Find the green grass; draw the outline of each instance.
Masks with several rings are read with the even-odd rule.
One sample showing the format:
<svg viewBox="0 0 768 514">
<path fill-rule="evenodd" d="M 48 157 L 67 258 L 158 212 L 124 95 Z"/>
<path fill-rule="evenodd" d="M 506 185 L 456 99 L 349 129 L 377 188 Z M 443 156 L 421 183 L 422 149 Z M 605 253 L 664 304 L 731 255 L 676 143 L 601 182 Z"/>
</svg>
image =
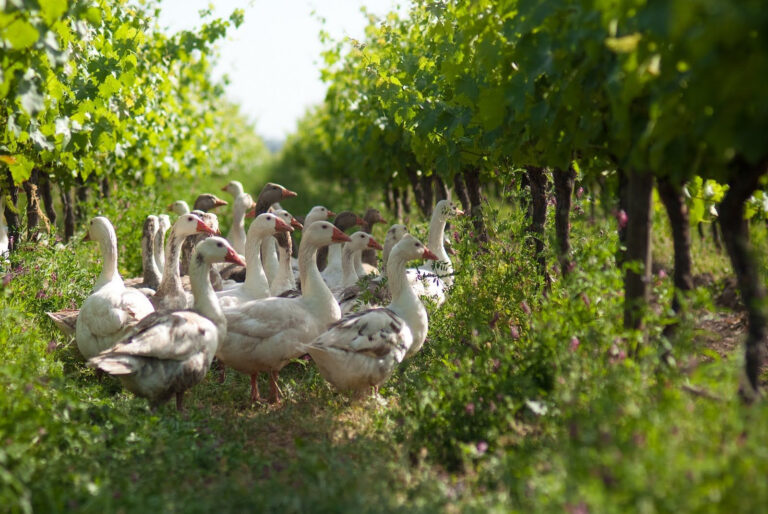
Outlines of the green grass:
<svg viewBox="0 0 768 514">
<path fill-rule="evenodd" d="M 721 358 L 704 344 L 713 337 L 698 329 L 700 315 L 715 310 L 705 289 L 692 295 L 689 312 L 672 338 L 661 333 L 670 320 L 671 278 L 654 277 L 655 308 L 648 313 L 645 333 L 623 331 L 621 275 L 614 265 L 615 229 L 612 219 L 590 225 L 582 215 L 573 215 L 573 241 L 576 270 L 564 280 L 559 274 L 549 295 L 543 298 L 520 212 L 504 204 L 499 212 L 488 212 L 494 240 L 487 253 L 478 253 L 462 221 L 455 223 L 458 279 L 447 304 L 431 312 L 429 337 L 423 351 L 402 366 L 382 389 L 383 400 L 350 400 L 331 391 L 310 363 L 298 361 L 280 373 L 285 402 L 280 408 L 248 404 L 248 378 L 230 371 L 224 384 L 218 384 L 215 373 L 187 394 L 184 414 L 168 405 L 154 412 L 108 377 L 101 379 L 83 365 L 74 343 L 58 333 L 42 312 L 79 304 L 88 292 L 99 264 L 95 245 L 75 241 L 66 246 L 22 246 L 0 274 L 13 276 L 0 293 L 0 511 L 144 512 L 148 511 L 411 512 L 564 512 L 760 512 L 768 502 L 768 416 L 763 405 L 744 407 L 736 396 L 742 360 L 741 351 Z M 142 217 L 190 189 L 188 184 L 170 184 L 162 195 L 140 190 L 120 191 L 111 202 L 90 208 L 118 221 L 121 269 L 127 275 L 139 273 L 138 233 Z M 727 261 L 703 241 L 693 259 L 719 279 L 727 276 Z M 671 247 L 664 232 L 657 231 L 655 261 L 671 264 Z M 766 245 L 765 229 L 756 226 L 753 235 L 758 245 Z M 195 185 L 216 192 L 226 179 Z M 636 359 L 626 357 L 634 343 L 641 348 Z M 664 227 L 664 220 L 656 215 L 656 228 Z"/>
</svg>

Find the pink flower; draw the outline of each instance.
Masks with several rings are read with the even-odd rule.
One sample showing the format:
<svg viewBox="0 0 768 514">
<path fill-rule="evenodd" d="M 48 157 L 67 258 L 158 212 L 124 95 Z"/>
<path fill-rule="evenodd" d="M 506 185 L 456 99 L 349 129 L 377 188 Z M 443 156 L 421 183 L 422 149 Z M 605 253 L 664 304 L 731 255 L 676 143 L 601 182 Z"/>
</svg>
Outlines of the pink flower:
<svg viewBox="0 0 768 514">
<path fill-rule="evenodd" d="M 520 338 L 519 330 L 517 326 L 511 323 L 510 328 L 510 335 L 512 339 L 516 340 Z"/>
<path fill-rule="evenodd" d="M 658 273 L 658 277 L 661 279 L 665 279 L 668 276 L 665 270 L 664 269 L 660 269 Z"/>
<path fill-rule="evenodd" d="M 570 341 L 570 351 L 575 352 L 578 348 L 580 344 L 580 343 L 579 339 L 575 336 L 573 336 Z"/>
<path fill-rule="evenodd" d="M 58 345 L 57 344 L 55 340 L 51 340 L 48 344 L 46 348 L 47 353 L 51 353 L 55 350 L 56 350 Z"/>
<path fill-rule="evenodd" d="M 475 407 L 474 403 L 470 402 L 471 403 L 466 404 L 465 408 L 465 412 L 470 415 L 474 415 L 475 411 Z"/>
<path fill-rule="evenodd" d="M 583 187 L 579 187 L 577 190 L 576 194 L 577 198 L 581 198 L 582 197 L 584 193 L 584 189 Z"/>
<path fill-rule="evenodd" d="M 458 231 L 454 231 L 453 233 L 453 237 L 455 242 L 459 242 L 460 238 Z"/>
<path fill-rule="evenodd" d="M 488 450 L 488 443 L 484 441 L 480 441 L 476 443 L 476 448 L 478 452 L 478 453 L 483 454 Z"/>
<path fill-rule="evenodd" d="M 524 300 L 520 302 L 520 306 L 523 311 L 526 315 L 530 315 L 531 314 L 531 310 L 526 301 Z"/>
<path fill-rule="evenodd" d="M 622 209 L 616 214 L 616 218 L 619 225 L 619 228 L 622 229 L 626 228 L 628 221 L 628 216 L 626 212 Z"/>
</svg>

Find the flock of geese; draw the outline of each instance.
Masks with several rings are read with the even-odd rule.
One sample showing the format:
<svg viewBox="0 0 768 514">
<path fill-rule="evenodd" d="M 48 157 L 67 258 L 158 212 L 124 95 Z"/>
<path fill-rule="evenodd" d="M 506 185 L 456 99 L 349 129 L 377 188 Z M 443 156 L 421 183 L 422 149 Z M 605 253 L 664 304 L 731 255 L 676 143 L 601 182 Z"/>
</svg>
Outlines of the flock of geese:
<svg viewBox="0 0 768 514">
<path fill-rule="evenodd" d="M 118 272 L 117 239 L 111 221 L 101 216 L 91 219 L 85 239 L 99 243 L 104 264 L 91 293 L 79 309 L 48 313 L 60 329 L 75 335 L 77 347 L 89 365 L 118 378 L 126 389 L 148 399 L 153 408 L 176 396 L 177 408 L 182 409 L 184 392 L 204 379 L 215 356 L 222 365 L 222 382 L 227 367 L 251 376 L 251 401 L 262 402 L 257 380 L 260 373 L 269 374 L 269 402 L 279 402 L 278 373 L 288 362 L 309 353 L 324 378 L 340 391 L 376 391 L 400 363 L 420 350 L 427 335 L 428 315 L 420 297 L 427 296 L 440 305 L 452 280 L 452 264 L 444 246 L 445 225 L 450 218 L 464 213 L 447 199 L 435 205 L 427 246 L 408 233 L 405 225 L 391 225 L 382 247 L 370 234 L 373 223 L 385 223 L 378 210 L 370 209 L 362 217 L 348 211 L 336 214 L 322 205 L 312 208 L 301 223 L 277 203 L 297 194 L 273 182 L 265 185 L 255 202 L 236 180 L 222 189 L 233 196 L 233 224 L 226 238 L 220 237 L 217 216 L 209 211 L 228 203 L 211 194 L 199 195 L 191 211 L 185 201 L 177 201 L 168 208 L 177 216 L 173 224 L 168 215 L 147 216 L 142 233 L 142 277 L 123 280 Z M 293 257 L 293 235 L 302 230 L 297 258 Z M 375 251 L 382 250 L 384 267 L 379 271 Z M 413 260 L 428 260 L 421 268 L 408 268 Z M 363 229 L 348 235 L 346 231 L 358 225 Z M 246 232 L 245 218 L 254 218 Z"/>
</svg>

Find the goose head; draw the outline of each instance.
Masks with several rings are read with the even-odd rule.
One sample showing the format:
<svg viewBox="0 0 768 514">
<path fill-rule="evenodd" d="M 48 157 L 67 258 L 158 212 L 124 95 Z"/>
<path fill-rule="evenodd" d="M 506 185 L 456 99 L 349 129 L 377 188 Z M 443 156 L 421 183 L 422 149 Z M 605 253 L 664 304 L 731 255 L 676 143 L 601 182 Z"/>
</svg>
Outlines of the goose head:
<svg viewBox="0 0 768 514">
<path fill-rule="evenodd" d="M 405 234 L 399 242 L 394 247 L 390 255 L 390 260 L 397 258 L 407 261 L 418 259 L 439 260 L 439 258 L 422 243 L 413 236 L 409 234 Z"/>
<path fill-rule="evenodd" d="M 296 192 L 289 190 L 281 185 L 269 182 L 265 185 L 259 195 L 256 203 L 267 205 L 271 205 L 278 202 L 283 199 L 297 196 Z"/>
<path fill-rule="evenodd" d="M 190 213 L 180 217 L 173 225 L 173 230 L 176 235 L 183 237 L 194 234 L 199 232 L 214 235 L 215 231 L 204 222 L 201 218 L 194 214 Z"/>
<path fill-rule="evenodd" d="M 217 215 L 213 213 L 209 212 L 205 212 L 200 210 L 194 210 L 190 213 L 195 215 L 201 219 L 212 231 L 211 233 L 214 235 L 221 235 L 219 228 L 219 224 Z"/>
<path fill-rule="evenodd" d="M 277 233 L 286 232 L 292 232 L 294 229 L 280 216 L 275 213 L 264 213 L 256 217 L 249 228 L 249 235 L 253 233 L 263 237 L 271 236 Z"/>
<path fill-rule="evenodd" d="M 168 206 L 167 210 L 172 212 L 180 216 L 189 213 L 190 209 L 187 203 L 183 200 L 177 200 Z"/>
<path fill-rule="evenodd" d="M 336 216 L 333 224 L 337 227 L 342 231 L 345 231 L 350 228 L 354 226 L 364 226 L 365 222 L 361 217 L 350 211 L 343 211 Z"/>
<path fill-rule="evenodd" d="M 349 236 L 352 241 L 345 247 L 345 251 L 348 247 L 352 251 L 364 250 L 367 249 L 381 250 L 384 248 L 369 234 L 362 231 L 358 231 Z"/>
<path fill-rule="evenodd" d="M 160 222 L 158 217 L 154 215 L 149 215 L 145 220 L 142 231 L 142 240 L 150 240 L 154 241 L 155 235 L 160 228 Z"/>
<path fill-rule="evenodd" d="M 377 223 L 386 223 L 386 220 L 382 216 L 381 212 L 377 209 L 373 208 L 368 208 L 363 217 L 365 224 L 361 226 L 365 229 L 371 231 L 374 224 Z"/>
<path fill-rule="evenodd" d="M 164 233 L 169 229 L 171 225 L 169 216 L 166 214 L 161 214 L 157 216 L 159 224 L 159 230 L 163 233 Z"/>
<path fill-rule="evenodd" d="M 304 219 L 303 224 L 308 226 L 317 221 L 326 221 L 331 218 L 337 215 L 326 207 L 321 205 L 317 205 L 312 208 Z"/>
<path fill-rule="evenodd" d="M 242 183 L 235 180 L 231 180 L 227 185 L 222 188 L 222 191 L 227 192 L 235 198 L 244 193 L 244 189 Z"/>
<path fill-rule="evenodd" d="M 116 236 L 114 228 L 110 221 L 106 217 L 98 216 L 92 219 L 89 224 L 88 229 L 83 241 L 96 241 L 98 242 L 107 241 L 111 239 L 116 241 Z"/>
<path fill-rule="evenodd" d="M 341 230 L 329 222 L 325 221 L 318 221 L 303 230 L 302 244 L 306 243 L 316 247 L 322 247 L 334 243 L 350 242 L 350 238 Z"/>
<path fill-rule="evenodd" d="M 304 226 L 300 222 L 287 211 L 283 209 L 277 209 L 273 214 L 280 217 L 282 220 L 296 230 L 302 230 Z"/>
<path fill-rule="evenodd" d="M 408 233 L 408 230 L 406 226 L 401 224 L 393 224 L 389 229 L 385 237 L 385 246 L 388 242 L 392 246 L 401 240 L 404 235 Z"/>
<path fill-rule="evenodd" d="M 193 209 L 202 211 L 207 212 L 217 207 L 226 205 L 229 203 L 209 193 L 205 193 L 198 196 L 194 204 Z"/>
<path fill-rule="evenodd" d="M 196 245 L 195 250 L 196 256 L 192 259 L 199 259 L 206 263 L 211 264 L 217 262 L 228 262 L 240 265 L 245 267 L 245 263 L 226 240 L 217 236 L 213 236 L 203 240 Z"/>
<path fill-rule="evenodd" d="M 464 214 L 464 211 L 460 209 L 459 207 L 450 200 L 445 199 L 438 202 L 435 207 L 434 213 L 439 216 L 441 221 L 446 221 L 451 218 Z"/>
</svg>

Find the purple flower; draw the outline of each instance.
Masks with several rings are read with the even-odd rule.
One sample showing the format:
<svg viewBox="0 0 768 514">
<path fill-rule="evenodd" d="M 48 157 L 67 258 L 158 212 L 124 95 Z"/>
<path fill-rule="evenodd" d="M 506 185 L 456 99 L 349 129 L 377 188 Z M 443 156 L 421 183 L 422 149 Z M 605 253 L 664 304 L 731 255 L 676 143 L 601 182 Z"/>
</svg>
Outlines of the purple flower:
<svg viewBox="0 0 768 514">
<path fill-rule="evenodd" d="M 55 340 L 51 340 L 48 344 L 46 348 L 47 353 L 51 353 L 56 350 L 58 345 L 57 344 Z"/>
<path fill-rule="evenodd" d="M 531 310 L 526 301 L 524 300 L 520 302 L 520 306 L 523 311 L 526 315 L 530 315 L 531 314 Z"/>
<path fill-rule="evenodd" d="M 475 411 L 475 407 L 474 403 L 470 402 L 471 403 L 466 404 L 465 408 L 465 412 L 470 415 L 474 415 Z"/>
<path fill-rule="evenodd" d="M 626 228 L 628 221 L 628 216 L 626 212 L 622 209 L 617 212 L 616 217 L 620 229 L 622 229 Z"/>
<path fill-rule="evenodd" d="M 575 352 L 578 348 L 580 344 L 580 343 L 579 339 L 575 336 L 573 336 L 570 341 L 570 351 Z"/>
<path fill-rule="evenodd" d="M 581 198 L 582 197 L 584 193 L 584 189 L 583 187 L 579 187 L 577 190 L 576 194 L 577 198 Z"/>
<path fill-rule="evenodd" d="M 453 237 L 455 242 L 459 242 L 460 239 L 458 231 L 454 231 L 453 233 Z"/>
<path fill-rule="evenodd" d="M 476 448 L 478 452 L 478 453 L 483 454 L 488 450 L 488 443 L 484 441 L 480 441 L 476 443 Z"/>
<path fill-rule="evenodd" d="M 663 268 L 659 270 L 658 275 L 658 276 L 660 279 L 664 279 L 668 276 L 665 270 Z"/>
</svg>

